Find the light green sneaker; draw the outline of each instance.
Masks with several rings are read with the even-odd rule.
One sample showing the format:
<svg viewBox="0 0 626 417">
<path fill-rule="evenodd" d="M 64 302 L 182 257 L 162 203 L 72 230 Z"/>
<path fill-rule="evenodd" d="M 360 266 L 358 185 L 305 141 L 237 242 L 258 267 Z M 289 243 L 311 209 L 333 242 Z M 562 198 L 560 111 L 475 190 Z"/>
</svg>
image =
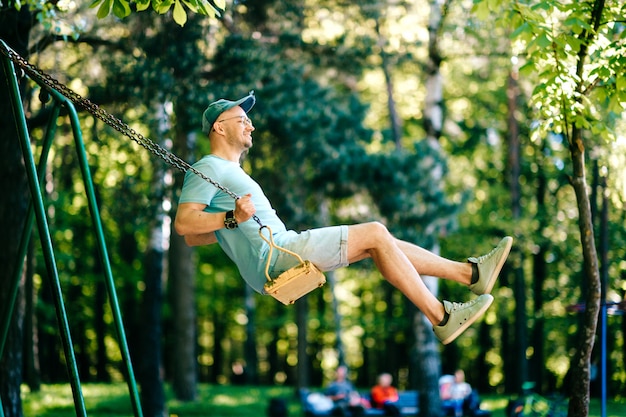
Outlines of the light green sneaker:
<svg viewBox="0 0 626 417">
<path fill-rule="evenodd" d="M 433 326 L 433 331 L 443 344 L 448 344 L 455 339 L 473 323 L 482 316 L 492 303 L 494 299 L 492 295 L 488 294 L 484 294 L 471 301 L 464 303 L 451 302 L 444 300 L 443 302 L 445 311 L 450 315 L 446 324 L 442 326 Z"/>
<path fill-rule="evenodd" d="M 513 240 L 511 236 L 505 236 L 500 242 L 492 251 L 487 254 L 477 258 L 473 257 L 468 258 L 468 262 L 477 264 L 479 274 L 479 278 L 477 282 L 468 286 L 473 293 L 478 295 L 490 293 L 503 266 L 507 258 L 511 248 Z"/>
</svg>

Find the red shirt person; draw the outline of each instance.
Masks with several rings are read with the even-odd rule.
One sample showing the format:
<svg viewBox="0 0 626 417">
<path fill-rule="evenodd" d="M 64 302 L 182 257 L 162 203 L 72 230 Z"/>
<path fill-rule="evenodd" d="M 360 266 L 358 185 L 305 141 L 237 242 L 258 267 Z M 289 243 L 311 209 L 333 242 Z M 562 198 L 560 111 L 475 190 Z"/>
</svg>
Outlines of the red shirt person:
<svg viewBox="0 0 626 417">
<path fill-rule="evenodd" d="M 384 373 L 378 376 L 378 383 L 371 390 L 371 395 L 372 407 L 380 409 L 384 408 L 385 403 L 386 404 L 397 402 L 399 397 L 397 389 L 391 385 L 392 381 L 392 376 L 388 373 Z"/>
</svg>

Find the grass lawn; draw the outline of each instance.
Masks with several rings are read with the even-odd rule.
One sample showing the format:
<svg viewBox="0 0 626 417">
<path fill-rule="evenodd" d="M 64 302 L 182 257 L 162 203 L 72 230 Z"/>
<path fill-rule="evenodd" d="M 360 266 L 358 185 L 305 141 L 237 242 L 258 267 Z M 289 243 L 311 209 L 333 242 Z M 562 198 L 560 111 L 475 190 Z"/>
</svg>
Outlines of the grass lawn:
<svg viewBox="0 0 626 417">
<path fill-rule="evenodd" d="M 184 403 L 174 400 L 171 391 L 167 390 L 168 410 L 171 417 L 201 416 L 224 417 L 266 417 L 266 408 L 270 397 L 283 397 L 289 401 L 289 416 L 303 416 L 299 403 L 295 397 L 293 387 L 279 387 L 221 386 L 204 384 L 199 386 L 198 400 L 192 402 Z M 134 417 L 126 385 L 122 384 L 83 384 L 83 394 L 88 416 L 99 417 Z M 24 417 L 65 417 L 76 416 L 70 386 L 66 385 L 44 385 L 39 393 L 23 392 Z M 493 411 L 492 417 L 506 417 L 504 411 L 509 397 L 504 396 L 484 396 L 483 401 L 483 408 Z M 626 417 L 626 399 L 610 401 L 607 405 L 607 417 Z M 600 417 L 601 412 L 599 399 L 592 399 L 589 417 Z"/>
</svg>

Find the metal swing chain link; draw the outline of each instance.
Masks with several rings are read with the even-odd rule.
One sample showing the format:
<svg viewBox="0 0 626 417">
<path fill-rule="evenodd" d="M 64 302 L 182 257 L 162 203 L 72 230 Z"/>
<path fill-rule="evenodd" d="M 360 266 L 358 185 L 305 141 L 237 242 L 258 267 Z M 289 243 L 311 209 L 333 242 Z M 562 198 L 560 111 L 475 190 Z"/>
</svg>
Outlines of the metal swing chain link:
<svg viewBox="0 0 626 417">
<path fill-rule="evenodd" d="M 154 155 L 183 172 L 191 171 L 220 190 L 237 200 L 241 197 L 239 196 L 203 173 L 198 170 L 182 159 L 136 131 L 118 118 L 112 115 L 88 99 L 81 96 L 33 64 L 32 64 L 3 43 L 0 43 L 2 52 L 13 62 L 16 64 L 35 81 L 39 81 L 49 88 L 59 92 L 73 103 L 82 108 L 119 132 L 131 139 Z M 263 225 L 255 213 L 252 217 L 259 225 L 262 229 Z"/>
</svg>

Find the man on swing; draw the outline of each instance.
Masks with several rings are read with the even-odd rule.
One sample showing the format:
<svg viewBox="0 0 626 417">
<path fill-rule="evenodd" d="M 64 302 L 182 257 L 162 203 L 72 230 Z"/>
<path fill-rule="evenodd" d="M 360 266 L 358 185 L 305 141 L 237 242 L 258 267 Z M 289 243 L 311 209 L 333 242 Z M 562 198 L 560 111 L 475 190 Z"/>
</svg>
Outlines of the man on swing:
<svg viewBox="0 0 626 417">
<path fill-rule="evenodd" d="M 272 230 L 277 245 L 299 254 L 322 271 L 333 270 L 370 257 L 384 278 L 398 289 L 423 312 L 432 324 L 436 336 L 445 344 L 450 343 L 483 314 L 494 300 L 490 293 L 512 246 L 512 237 L 506 237 L 488 254 L 477 258 L 471 257 L 466 263 L 448 260 L 415 245 L 393 237 L 384 225 L 378 222 L 327 227 L 298 232 L 288 230 L 276 214 L 260 186 L 240 168 L 240 157 L 253 145 L 251 133 L 255 130 L 246 113 L 255 105 L 255 95 L 251 94 L 236 101 L 221 99 L 210 104 L 203 114 L 202 126 L 210 141 L 211 153 L 195 163 L 193 167 L 240 197 L 236 200 L 189 170 L 186 175 L 175 221 L 175 229 L 190 246 L 206 245 L 218 242 L 227 255 L 234 261 L 246 282 L 259 293 L 264 293 L 265 267 L 268 246 L 258 233 L 259 225 L 250 219 L 255 215 Z M 420 274 L 452 280 L 467 286 L 478 297 L 466 303 L 441 302 L 430 292 L 421 278 Z M 293 256 L 275 250 L 270 266 L 270 276 L 277 276 L 299 262 Z"/>
</svg>

